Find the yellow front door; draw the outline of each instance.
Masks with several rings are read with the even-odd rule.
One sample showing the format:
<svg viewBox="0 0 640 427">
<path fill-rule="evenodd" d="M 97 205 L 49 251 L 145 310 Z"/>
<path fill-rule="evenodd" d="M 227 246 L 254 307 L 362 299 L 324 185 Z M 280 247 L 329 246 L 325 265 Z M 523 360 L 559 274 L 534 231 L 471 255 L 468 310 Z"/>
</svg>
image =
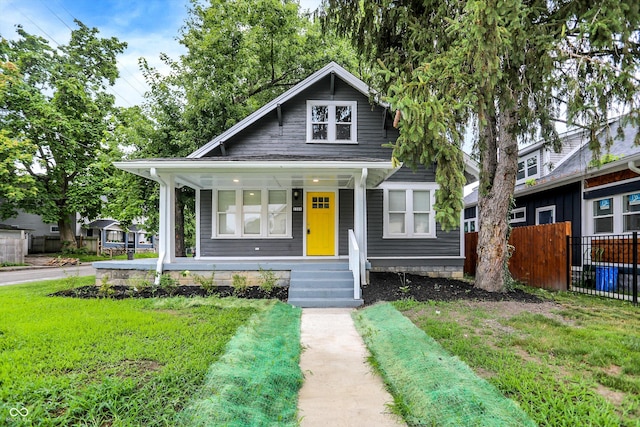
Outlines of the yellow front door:
<svg viewBox="0 0 640 427">
<path fill-rule="evenodd" d="M 308 192 L 307 197 L 307 255 L 324 256 L 330 256 L 335 255 L 335 194 L 328 192 Z"/>
</svg>

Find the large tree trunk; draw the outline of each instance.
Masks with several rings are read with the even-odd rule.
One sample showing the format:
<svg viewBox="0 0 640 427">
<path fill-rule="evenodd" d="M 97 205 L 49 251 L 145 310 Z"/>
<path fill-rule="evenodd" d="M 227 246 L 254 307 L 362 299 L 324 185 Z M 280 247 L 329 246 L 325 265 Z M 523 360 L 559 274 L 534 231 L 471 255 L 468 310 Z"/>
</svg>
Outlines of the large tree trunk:
<svg viewBox="0 0 640 427">
<path fill-rule="evenodd" d="M 73 249 L 77 249 L 77 244 L 75 236 L 74 221 L 69 217 L 65 215 L 61 215 L 61 216 L 58 220 L 58 226 L 61 244 L 63 249 L 69 248 Z"/>
<path fill-rule="evenodd" d="M 476 271 L 475 286 L 488 291 L 497 292 L 502 292 L 506 291 L 504 270 L 508 257 L 507 239 L 509 229 L 508 216 L 514 191 L 517 169 L 517 157 L 518 153 L 517 140 L 512 130 L 516 122 L 516 114 L 514 109 L 504 109 L 499 115 L 497 120 L 490 120 L 483 132 L 483 137 L 488 148 L 481 160 L 481 168 L 479 192 L 479 231 L 477 252 L 478 256 L 478 263 Z"/>
</svg>

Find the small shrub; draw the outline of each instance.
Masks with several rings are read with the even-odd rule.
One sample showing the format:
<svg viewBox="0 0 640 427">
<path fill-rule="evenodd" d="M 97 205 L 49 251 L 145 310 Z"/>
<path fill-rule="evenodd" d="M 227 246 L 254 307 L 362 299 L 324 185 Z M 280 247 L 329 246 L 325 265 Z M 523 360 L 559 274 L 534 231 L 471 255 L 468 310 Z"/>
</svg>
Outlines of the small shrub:
<svg viewBox="0 0 640 427">
<path fill-rule="evenodd" d="M 133 291 L 140 292 L 153 286 L 153 284 L 148 277 L 146 273 L 144 276 L 138 275 L 129 278 L 128 282 Z"/>
<path fill-rule="evenodd" d="M 239 274 L 233 274 L 232 279 L 232 285 L 236 293 L 240 293 L 245 292 L 248 288 L 249 286 L 248 281 L 246 276 Z"/>
<path fill-rule="evenodd" d="M 260 283 L 259 285 L 262 290 L 268 293 L 272 291 L 276 287 L 278 279 L 274 272 L 271 269 L 267 270 L 262 269 L 262 267 L 259 267 Z"/>
<path fill-rule="evenodd" d="M 103 275 L 101 278 L 101 283 L 99 291 L 99 294 L 104 297 L 108 297 L 112 296 L 115 292 L 113 286 L 110 282 L 109 284 L 109 279 L 107 275 Z"/>
<path fill-rule="evenodd" d="M 170 276 L 169 274 L 163 274 L 160 276 L 160 280 L 159 287 L 164 290 L 167 294 L 172 295 L 174 294 L 178 287 L 178 281 Z"/>
<path fill-rule="evenodd" d="M 207 294 L 211 294 L 216 285 L 215 282 L 215 271 L 212 271 L 210 277 L 196 274 L 192 275 L 194 282 L 202 287 L 202 288 Z"/>
</svg>

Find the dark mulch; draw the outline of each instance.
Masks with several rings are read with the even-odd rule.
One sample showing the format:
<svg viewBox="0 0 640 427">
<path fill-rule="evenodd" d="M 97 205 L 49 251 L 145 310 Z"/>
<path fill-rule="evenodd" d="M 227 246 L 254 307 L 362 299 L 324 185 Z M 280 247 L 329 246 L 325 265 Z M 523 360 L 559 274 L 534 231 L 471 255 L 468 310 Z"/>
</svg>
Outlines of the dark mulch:
<svg viewBox="0 0 640 427">
<path fill-rule="evenodd" d="M 110 298 L 114 299 L 137 298 L 169 297 L 176 296 L 192 297 L 199 296 L 205 297 L 210 296 L 224 297 L 235 296 L 240 298 L 253 299 L 276 299 L 286 302 L 288 297 L 288 287 L 276 287 L 268 293 L 261 288 L 256 286 L 250 286 L 246 290 L 234 292 L 234 288 L 229 286 L 218 286 L 209 292 L 199 286 L 179 286 L 170 292 L 165 289 L 158 287 L 147 287 L 139 290 L 126 286 L 113 286 L 106 292 L 102 292 L 99 286 L 84 286 L 61 291 L 51 294 L 51 296 L 57 296 L 81 298 Z"/>
<path fill-rule="evenodd" d="M 475 287 L 471 284 L 461 280 L 438 278 L 431 278 L 417 275 L 397 273 L 372 273 L 370 275 L 370 284 L 363 288 L 363 296 L 366 306 L 381 301 L 390 301 L 413 298 L 417 301 L 442 301 L 465 300 L 492 301 L 513 301 L 529 303 L 540 303 L 544 300 L 518 289 L 502 293 L 489 292 Z"/>
<path fill-rule="evenodd" d="M 417 301 L 442 301 L 465 300 L 490 301 L 514 301 L 528 303 L 540 303 L 544 300 L 519 289 L 515 289 L 504 293 L 495 293 L 476 288 L 470 283 L 464 281 L 452 279 L 436 278 L 410 274 L 386 273 L 372 273 L 370 275 L 370 283 L 363 288 L 363 296 L 366 306 L 381 301 L 392 301 L 412 298 Z M 208 293 L 199 286 L 180 286 L 175 289 L 171 293 L 162 288 L 152 287 L 136 290 L 127 286 L 113 286 L 108 293 L 101 292 L 99 286 L 85 286 L 57 292 L 51 296 L 58 296 L 82 298 L 111 298 L 115 299 L 132 298 L 142 298 L 180 296 L 190 297 L 197 296 L 213 296 L 224 297 L 233 296 L 250 299 L 276 299 L 286 302 L 288 297 L 288 287 L 276 287 L 270 292 L 266 292 L 258 286 L 251 286 L 244 291 L 234 292 L 234 287 L 220 286 Z"/>
</svg>

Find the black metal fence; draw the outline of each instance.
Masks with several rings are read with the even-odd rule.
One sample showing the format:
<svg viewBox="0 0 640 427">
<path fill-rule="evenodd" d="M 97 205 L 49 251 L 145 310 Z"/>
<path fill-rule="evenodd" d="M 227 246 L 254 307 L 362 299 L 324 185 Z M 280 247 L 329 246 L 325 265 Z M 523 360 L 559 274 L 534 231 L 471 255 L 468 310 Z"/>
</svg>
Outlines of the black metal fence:
<svg viewBox="0 0 640 427">
<path fill-rule="evenodd" d="M 596 295 L 614 299 L 632 301 L 634 305 L 638 305 L 638 282 L 640 282 L 638 260 L 638 232 L 632 234 L 597 236 L 568 237 L 569 253 L 572 259 L 567 261 L 571 266 L 571 278 L 567 286 L 570 291 Z"/>
</svg>

